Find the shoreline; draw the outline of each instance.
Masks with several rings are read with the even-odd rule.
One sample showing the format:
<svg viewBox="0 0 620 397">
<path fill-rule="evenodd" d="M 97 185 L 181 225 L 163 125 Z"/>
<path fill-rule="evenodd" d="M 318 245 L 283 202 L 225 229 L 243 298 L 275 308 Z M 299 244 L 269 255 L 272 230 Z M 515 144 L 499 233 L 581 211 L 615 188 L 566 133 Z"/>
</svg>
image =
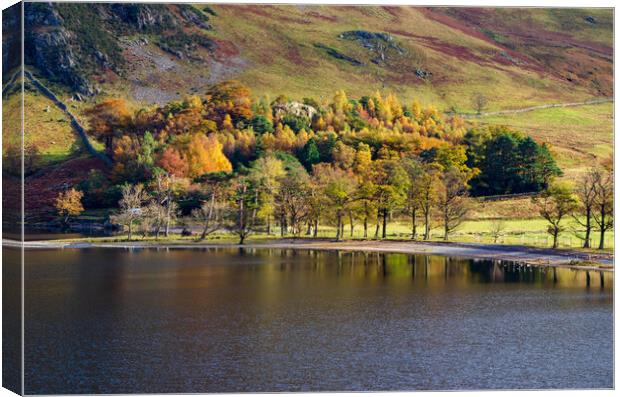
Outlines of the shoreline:
<svg viewBox="0 0 620 397">
<path fill-rule="evenodd" d="M 474 243 L 426 242 L 402 240 L 364 241 L 347 241 L 321 240 L 298 238 L 284 238 L 271 241 L 252 242 L 241 245 L 235 243 L 189 242 L 180 240 L 169 242 L 142 242 L 138 241 L 116 242 L 67 242 L 50 240 L 44 241 L 25 241 L 23 247 L 29 249 L 72 249 L 95 248 L 150 249 L 202 249 L 225 248 L 266 249 L 289 249 L 331 251 L 417 254 L 492 260 L 509 261 L 537 267 L 557 267 L 584 270 L 613 272 L 614 256 L 609 253 L 590 253 L 573 250 L 557 250 L 514 245 L 480 244 Z M 3 246 L 19 248 L 23 243 L 13 240 L 3 240 Z"/>
</svg>

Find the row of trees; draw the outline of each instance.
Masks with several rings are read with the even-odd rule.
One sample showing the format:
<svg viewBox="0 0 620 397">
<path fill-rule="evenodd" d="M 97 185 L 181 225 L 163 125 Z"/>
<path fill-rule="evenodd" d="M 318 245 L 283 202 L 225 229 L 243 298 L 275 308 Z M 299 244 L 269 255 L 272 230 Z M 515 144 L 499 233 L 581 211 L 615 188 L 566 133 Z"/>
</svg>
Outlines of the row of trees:
<svg viewBox="0 0 620 397">
<path fill-rule="evenodd" d="M 468 183 L 476 173 L 463 165 L 459 168 L 452 164 L 446 168 L 439 160 L 425 161 L 418 157 L 382 157 L 373 161 L 369 148 L 362 144 L 353 157 L 353 163 L 336 165 L 325 163 L 314 165 L 310 174 L 294 156 L 280 152 L 270 153 L 258 159 L 240 173 L 206 173 L 194 184 L 187 186 L 186 181 L 159 169 L 147 184 L 127 185 L 122 186 L 118 212 L 111 217 L 111 222 L 124 226 L 130 240 L 138 227 L 143 235 L 169 236 L 171 226 L 183 212 L 178 203 L 193 197 L 183 210 L 200 227 L 199 239 L 204 239 L 211 233 L 227 230 L 238 236 L 241 244 L 251 234 L 260 231 L 272 236 L 274 223 L 279 226 L 281 236 L 317 236 L 320 225 L 327 224 L 335 227 L 335 239 L 345 238 L 345 225 L 352 238 L 356 225 L 362 225 L 364 238 L 386 238 L 389 221 L 395 217 L 410 219 L 411 238 L 429 240 L 432 224 L 441 225 L 445 241 L 465 219 L 472 205 L 467 192 Z M 553 247 L 557 249 L 560 234 L 567 230 L 566 224 L 571 218 L 581 227 L 572 231 L 584 241 L 583 248 L 589 248 L 592 232 L 598 230 L 600 238 L 598 248 L 604 249 L 606 231 L 613 227 L 613 174 L 610 166 L 592 168 L 579 180 L 575 189 L 565 183 L 553 182 L 540 194 L 532 198 L 542 216 L 549 224 L 547 231 L 553 238 Z M 83 211 L 81 190 L 71 189 L 58 195 L 56 209 L 65 221 Z M 490 231 L 495 240 L 502 234 L 499 226 Z"/>
<path fill-rule="evenodd" d="M 369 238 L 374 225 L 374 238 L 386 238 L 389 219 L 404 212 L 411 218 L 411 238 L 430 239 L 431 221 L 440 219 L 446 241 L 450 234 L 463 220 L 469 208 L 467 196 L 467 183 L 474 173 L 470 169 L 446 168 L 437 162 L 425 162 L 415 157 L 383 157 L 372 161 L 370 149 L 362 144 L 355 154 L 351 168 L 325 163 L 315 164 L 310 172 L 294 157 L 282 152 L 271 153 L 253 162 L 251 167 L 237 174 L 216 173 L 204 175 L 192 188 L 199 204 L 190 211 L 191 217 L 202 225 L 200 239 L 216 231 L 226 229 L 237 235 L 241 243 L 251 234 L 261 229 L 271 235 L 274 223 L 279 225 L 281 236 L 286 234 L 316 236 L 320 225 L 325 224 L 335 226 L 335 238 L 339 240 L 344 237 L 347 222 L 352 237 L 356 224 L 362 224 L 364 237 Z M 159 236 L 161 232 L 167 235 L 170 223 L 179 211 L 174 197 L 180 181 L 161 169 L 150 184 L 124 185 L 119 211 L 111 220 L 126 227 L 130 239 L 135 225 L 141 226 L 144 232 Z M 418 232 L 418 222 L 424 224 L 422 233 Z"/>
</svg>

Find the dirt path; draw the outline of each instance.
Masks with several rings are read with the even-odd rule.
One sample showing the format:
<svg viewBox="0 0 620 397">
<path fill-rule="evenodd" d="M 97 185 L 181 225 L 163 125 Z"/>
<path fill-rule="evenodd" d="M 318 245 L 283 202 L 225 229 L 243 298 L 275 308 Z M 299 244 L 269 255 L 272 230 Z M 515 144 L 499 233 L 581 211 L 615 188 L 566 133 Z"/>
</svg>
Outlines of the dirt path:
<svg viewBox="0 0 620 397">
<path fill-rule="evenodd" d="M 238 248 L 261 249 L 293 249 L 345 251 L 384 252 L 414 254 L 423 254 L 469 258 L 510 261 L 533 266 L 562 267 L 577 269 L 613 271 L 613 254 L 606 253 L 592 254 L 577 251 L 544 249 L 521 246 L 459 243 L 424 242 L 400 241 L 350 241 L 336 242 L 332 240 L 292 239 L 280 239 L 272 241 L 254 242 L 243 245 L 220 243 L 206 243 L 183 241 L 165 243 L 145 242 L 118 242 L 102 243 L 47 241 L 31 241 L 24 244 L 24 248 L 42 249 L 116 248 L 136 249 L 143 248 Z M 19 246 L 19 242 L 11 242 L 5 239 L 2 244 L 7 245 Z"/>
<path fill-rule="evenodd" d="M 465 113 L 457 113 L 455 114 L 462 117 L 471 118 L 484 117 L 501 115 L 521 113 L 544 109 L 555 108 L 572 107 L 589 105 L 605 103 L 613 103 L 613 98 L 600 98 L 586 101 L 565 103 L 561 103 L 540 105 L 523 108 L 515 109 L 511 109 L 492 112 L 483 112 L 479 114 Z"/>
</svg>

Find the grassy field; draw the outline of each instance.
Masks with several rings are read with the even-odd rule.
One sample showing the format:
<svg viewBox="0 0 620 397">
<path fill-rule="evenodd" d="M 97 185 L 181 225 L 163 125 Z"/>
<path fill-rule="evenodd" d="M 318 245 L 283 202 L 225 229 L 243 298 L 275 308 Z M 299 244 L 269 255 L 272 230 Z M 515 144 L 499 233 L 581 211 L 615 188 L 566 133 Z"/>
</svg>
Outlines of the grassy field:
<svg viewBox="0 0 620 397">
<path fill-rule="evenodd" d="M 492 231 L 497 221 L 493 219 L 473 220 L 466 221 L 455 231 L 450 236 L 449 241 L 470 243 L 519 245 L 551 248 L 552 238 L 546 231 L 548 223 L 540 218 L 504 218 L 502 221 L 501 234 L 496 241 Z M 583 242 L 578 236 L 583 236 L 583 231 L 574 220 L 567 220 L 564 225 L 566 229 L 561 235 L 559 241 L 559 248 L 581 249 Z M 411 239 L 411 224 L 401 220 L 395 220 L 388 223 L 387 240 L 406 240 Z M 173 234 L 168 238 L 161 236 L 160 241 L 184 240 L 189 241 L 196 240 L 200 226 L 189 221 L 183 225 L 195 231 L 193 236 L 182 236 L 178 234 Z M 233 234 L 224 231 L 213 233 L 207 237 L 207 241 L 215 241 L 235 243 L 237 240 Z M 363 239 L 363 225 L 356 223 L 351 236 L 349 224 L 345 224 L 344 239 Z M 274 226 L 270 237 L 264 232 L 257 232 L 250 236 L 249 241 L 260 241 L 279 238 L 280 234 L 279 229 Z M 334 239 L 336 235 L 335 227 L 327 225 L 321 225 L 317 237 Z M 443 231 L 439 224 L 433 224 L 430 241 L 443 241 Z M 85 239 L 89 241 L 122 241 L 126 239 L 126 234 L 121 234 L 113 237 L 94 237 Z M 614 233 L 612 229 L 605 234 L 605 246 L 607 251 L 612 251 L 614 247 Z M 149 241 L 156 239 L 152 236 L 143 237 L 137 226 L 134 231 L 134 239 L 140 241 Z M 599 232 L 593 232 L 591 238 L 591 246 L 597 249 L 599 241 Z M 103 214 L 93 212 L 86 215 L 81 219 L 95 220 Z M 376 224 L 368 227 L 368 239 L 374 238 Z M 423 225 L 419 222 L 417 240 L 422 240 Z M 303 231 L 299 237 L 308 238 Z M 76 241 L 84 239 L 72 239 Z"/>
<path fill-rule="evenodd" d="M 542 247 L 550 247 L 552 243 L 552 237 L 546 233 L 547 223 L 542 219 L 503 219 L 503 225 L 502 236 L 497 240 L 497 244 L 509 244 Z M 466 242 L 490 244 L 495 242 L 491 232 L 494 222 L 493 220 L 474 220 L 464 222 L 450 237 L 450 241 L 457 242 Z M 411 225 L 404 222 L 391 222 L 388 226 L 388 239 L 411 239 Z M 583 245 L 582 241 L 568 230 L 560 237 L 560 248 L 579 248 Z M 323 226 L 319 231 L 319 237 L 336 237 L 335 228 Z M 443 241 L 443 230 L 437 226 L 431 230 L 431 241 Z M 607 248 L 613 249 L 613 232 L 606 233 L 605 240 Z M 353 238 L 363 238 L 363 232 L 362 225 L 355 225 Z M 594 233 L 591 240 L 594 247 L 598 247 L 599 233 Z M 345 238 L 350 238 L 350 227 L 345 225 Z M 369 238 L 374 237 L 375 224 L 369 230 Z M 424 231 L 422 226 L 418 224 L 418 234 Z M 567 227 L 573 227 L 572 223 L 566 223 Z"/>
<path fill-rule="evenodd" d="M 79 147 L 78 139 L 66 115 L 47 98 L 35 91 L 28 90 L 24 91 L 24 116 L 25 120 L 24 129 L 24 137 L 25 145 L 33 145 L 38 149 L 44 165 L 65 160 L 72 156 Z M 3 100 L 3 127 L 8 131 L 21 131 L 21 118 L 14 116 L 21 113 L 21 95 L 13 94 Z M 19 144 L 20 138 L 20 133 L 3 134 L 4 141 Z"/>
</svg>

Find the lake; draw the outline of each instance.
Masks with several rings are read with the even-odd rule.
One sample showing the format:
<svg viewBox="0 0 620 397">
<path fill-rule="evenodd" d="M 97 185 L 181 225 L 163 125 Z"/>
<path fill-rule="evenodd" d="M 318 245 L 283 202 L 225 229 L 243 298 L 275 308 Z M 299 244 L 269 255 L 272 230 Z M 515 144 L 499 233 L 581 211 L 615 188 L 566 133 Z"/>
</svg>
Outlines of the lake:
<svg viewBox="0 0 620 397">
<path fill-rule="evenodd" d="M 25 380 L 26 394 L 285 391 L 312 391 L 594 388 L 613 388 L 613 273 L 519 267 L 513 264 L 430 256 L 254 249 L 93 249 L 27 250 L 25 273 Z"/>
</svg>

